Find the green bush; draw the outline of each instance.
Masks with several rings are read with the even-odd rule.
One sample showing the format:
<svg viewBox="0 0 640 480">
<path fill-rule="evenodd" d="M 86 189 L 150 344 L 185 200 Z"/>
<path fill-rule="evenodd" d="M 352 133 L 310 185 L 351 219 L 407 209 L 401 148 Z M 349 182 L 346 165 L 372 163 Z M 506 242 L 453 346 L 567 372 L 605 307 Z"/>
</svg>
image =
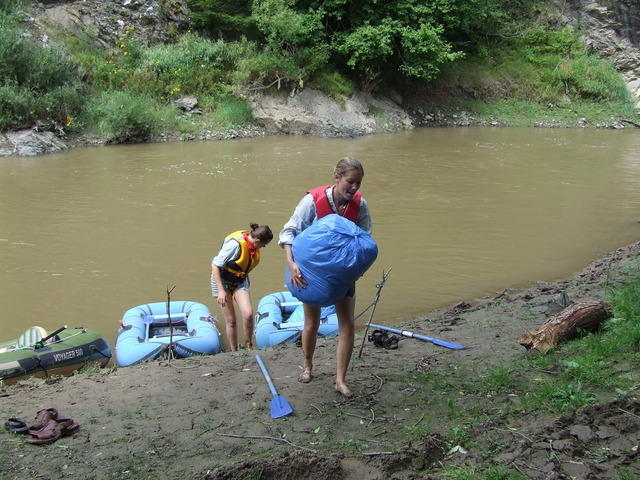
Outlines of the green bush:
<svg viewBox="0 0 640 480">
<path fill-rule="evenodd" d="M 200 28 L 208 32 L 214 37 L 223 36 L 228 39 L 236 39 L 242 36 L 247 36 L 250 38 L 258 38 L 260 35 L 257 29 L 255 20 L 251 15 L 251 0 L 187 0 L 192 12 L 192 17 L 195 25 Z"/>
<path fill-rule="evenodd" d="M 162 124 L 158 104 L 148 96 L 140 95 L 119 91 L 103 92 L 101 96 L 90 103 L 87 110 L 87 123 L 97 127 L 97 133 L 105 138 L 108 143 L 126 143 L 147 140 L 150 136 L 159 131 Z"/>
<path fill-rule="evenodd" d="M 611 64 L 591 54 L 585 54 L 559 63 L 553 73 L 553 79 L 565 86 L 567 92 L 577 97 L 599 101 L 630 101 L 630 95 L 622 78 Z"/>
<path fill-rule="evenodd" d="M 83 89 L 76 64 L 58 47 L 42 44 L 22 34 L 17 18 L 6 13 L 4 6 L 0 11 L 0 68 L 0 129 L 15 129 L 27 127 L 36 123 L 47 125 L 71 126 L 75 117 L 80 113 L 84 105 Z"/>
<path fill-rule="evenodd" d="M 14 82 L 18 85 L 26 87 L 35 92 L 40 93 L 65 85 L 79 83 L 79 77 L 76 66 L 59 48 L 52 46 L 45 46 L 23 35 L 11 19 L 0 17 L 0 78 L 3 84 Z"/>
<path fill-rule="evenodd" d="M 32 113 L 31 115 L 32 96 L 27 89 L 14 85 L 0 85 L 0 130 L 16 129 L 25 128 L 31 125 Z"/>
<path fill-rule="evenodd" d="M 132 84 L 137 85 L 139 90 L 148 92 L 158 97 L 166 98 L 177 95 L 191 94 L 208 94 L 217 92 L 222 84 L 228 83 L 228 72 L 233 69 L 236 59 L 232 50 L 225 41 L 219 40 L 214 42 L 191 34 L 186 34 L 174 45 L 160 45 L 149 48 L 142 53 L 140 63 L 133 74 L 134 80 Z"/>
<path fill-rule="evenodd" d="M 253 122 L 253 118 L 250 107 L 245 100 L 232 96 L 224 96 L 216 102 L 212 114 L 212 119 L 215 125 L 220 128 L 230 128 L 234 126 L 239 126 L 249 124 Z"/>
<path fill-rule="evenodd" d="M 314 87 L 322 91 L 328 96 L 337 100 L 342 97 L 350 97 L 356 89 L 354 83 L 348 78 L 340 72 L 325 69 L 316 73 L 309 83 Z"/>
<path fill-rule="evenodd" d="M 517 37 L 514 42 L 529 61 L 536 61 L 540 56 L 550 54 L 562 56 L 570 56 L 577 52 L 582 51 L 583 47 L 578 35 L 572 28 L 566 27 L 560 30 L 549 28 L 541 26 L 532 29 L 526 30 Z"/>
<path fill-rule="evenodd" d="M 622 351 L 631 352 L 636 352 L 640 351 L 640 265 L 636 262 L 629 267 L 625 273 L 625 278 L 621 285 L 609 294 L 609 300 L 612 306 L 616 318 L 607 324 L 607 329 L 616 334 L 617 344 L 618 348 Z"/>
<path fill-rule="evenodd" d="M 175 44 L 161 44 L 149 47 L 141 47 L 134 63 L 128 52 L 127 46 L 122 40 L 112 57 L 98 58 L 94 55 L 83 55 L 83 63 L 89 71 L 92 85 L 97 91 L 118 90 L 151 95 L 158 100 L 167 101 L 182 95 L 218 95 L 228 90 L 239 58 L 250 57 L 256 46 L 245 40 L 236 42 L 213 41 L 190 33 L 181 36 Z"/>
<path fill-rule="evenodd" d="M 30 127 L 37 123 L 46 128 L 55 126 L 64 127 L 70 130 L 74 128 L 75 120 L 81 113 L 84 107 L 85 100 L 77 88 L 65 86 L 55 88 L 41 95 L 35 94 L 26 88 L 14 85 L 2 85 L 0 89 L 0 130 L 20 129 Z"/>
<path fill-rule="evenodd" d="M 301 73 L 301 69 L 296 64 L 292 55 L 285 52 L 262 51 L 246 57 L 239 60 L 237 69 L 234 75 L 235 81 L 241 83 L 251 83 L 256 82 L 259 84 L 276 84 L 278 79 L 285 80 L 294 79 L 298 79 Z"/>
</svg>

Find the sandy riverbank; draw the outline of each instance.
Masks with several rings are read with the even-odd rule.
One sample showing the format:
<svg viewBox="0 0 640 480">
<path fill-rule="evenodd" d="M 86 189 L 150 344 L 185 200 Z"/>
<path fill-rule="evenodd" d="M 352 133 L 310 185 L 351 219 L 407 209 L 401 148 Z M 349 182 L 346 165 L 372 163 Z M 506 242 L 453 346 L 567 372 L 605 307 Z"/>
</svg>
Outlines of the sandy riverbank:
<svg viewBox="0 0 640 480">
<path fill-rule="evenodd" d="M 333 392 L 335 339 L 319 342 L 316 354 L 316 378 L 308 385 L 297 383 L 303 357 L 297 345 L 283 346 L 261 352 L 279 391 L 292 404 L 295 414 L 274 421 L 269 414 L 270 393 L 252 354 L 244 351 L 183 360 L 158 361 L 135 367 L 112 369 L 60 379 L 23 381 L 0 391 L 2 416 L 31 419 L 40 408 L 54 407 L 80 424 L 79 432 L 46 446 L 24 444 L 21 436 L 1 432 L 0 474 L 4 479 L 111 478 L 285 479 L 440 478 L 423 474 L 429 466 L 461 461 L 461 453 L 448 454 L 446 411 L 465 399 L 462 389 L 457 395 L 442 391 L 423 392 L 428 400 L 417 401 L 414 394 L 424 387 L 416 381 L 415 372 L 427 372 L 445 381 L 452 370 L 479 372 L 488 366 L 509 364 L 527 354 L 517 341 L 522 332 L 539 327 L 564 291 L 572 302 L 603 299 L 606 287 L 613 285 L 622 266 L 640 255 L 640 243 L 619 249 L 595 261 L 572 278 L 549 283 L 537 282 L 526 290 L 506 290 L 496 297 L 471 300 L 406 321 L 405 329 L 468 346 L 466 350 L 453 350 L 402 337 L 397 350 L 384 350 L 366 341 L 361 359 L 357 358 L 361 339 L 357 339 L 349 381 L 356 396 L 348 401 Z M 613 478 L 621 456 L 595 462 L 584 443 L 596 449 L 614 449 L 622 442 L 637 445 L 640 428 L 638 391 L 614 404 L 603 402 L 572 415 L 527 417 L 522 434 L 509 433 L 511 426 L 486 425 L 472 428 L 475 435 L 485 435 L 490 429 L 502 430 L 513 446 L 500 451 L 500 460 L 536 480 L 544 469 L 557 464 L 544 478 L 570 478 L 566 465 L 574 465 L 580 475 L 574 478 Z M 593 422 L 619 413 L 620 409 L 630 412 L 625 422 L 610 422 L 611 435 L 594 435 L 587 440 L 571 434 L 565 441 L 577 444 L 559 451 L 551 462 L 545 444 L 554 431 L 576 429 L 588 419 Z M 463 461 L 479 463 L 483 455 L 469 447 Z M 499 399 L 473 399 L 480 402 L 493 402 Z M 588 476 L 598 469 L 599 476 Z"/>
</svg>

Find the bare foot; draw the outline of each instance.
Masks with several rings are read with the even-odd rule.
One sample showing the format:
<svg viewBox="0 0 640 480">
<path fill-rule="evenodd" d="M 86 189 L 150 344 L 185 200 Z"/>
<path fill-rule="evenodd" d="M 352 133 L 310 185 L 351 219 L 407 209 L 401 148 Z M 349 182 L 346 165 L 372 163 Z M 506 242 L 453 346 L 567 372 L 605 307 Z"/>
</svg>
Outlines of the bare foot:
<svg viewBox="0 0 640 480">
<path fill-rule="evenodd" d="M 305 368 L 298 378 L 298 381 L 302 383 L 308 383 L 310 382 L 312 378 L 312 374 L 310 369 L 306 368 Z"/>
<path fill-rule="evenodd" d="M 343 383 L 336 383 L 335 386 L 335 391 L 340 394 L 346 398 L 350 398 L 353 397 L 353 394 L 347 385 Z"/>
</svg>

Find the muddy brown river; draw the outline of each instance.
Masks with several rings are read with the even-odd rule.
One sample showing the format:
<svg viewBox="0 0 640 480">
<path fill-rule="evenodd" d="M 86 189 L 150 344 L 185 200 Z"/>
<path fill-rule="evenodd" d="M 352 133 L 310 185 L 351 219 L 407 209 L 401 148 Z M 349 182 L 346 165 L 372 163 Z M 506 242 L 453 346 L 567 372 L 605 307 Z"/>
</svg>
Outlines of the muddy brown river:
<svg viewBox="0 0 640 480">
<path fill-rule="evenodd" d="M 166 300 L 166 289 L 175 285 L 171 299 L 200 301 L 218 313 L 209 289 L 210 262 L 225 235 L 254 222 L 270 225 L 276 235 L 306 190 L 329 182 L 337 159 L 348 154 L 359 158 L 366 169 L 362 190 L 370 205 L 380 256 L 357 286 L 357 312 L 371 303 L 384 270 L 392 269 L 373 322 L 392 325 L 450 303 L 496 293 L 506 287 L 522 287 L 536 280 L 553 280 L 570 275 L 604 252 L 640 240 L 640 130 L 445 128 L 347 139 L 278 136 L 255 139 L 86 148 L 40 158 L 5 158 L 0 160 L 0 286 L 2 339 L 10 339 L 34 324 L 53 330 L 61 325 L 82 326 L 100 331 L 113 345 L 119 320 L 126 309 L 143 303 Z M 263 251 L 263 263 L 251 274 L 253 304 L 268 293 L 283 290 L 284 253 L 274 242 Z"/>
</svg>

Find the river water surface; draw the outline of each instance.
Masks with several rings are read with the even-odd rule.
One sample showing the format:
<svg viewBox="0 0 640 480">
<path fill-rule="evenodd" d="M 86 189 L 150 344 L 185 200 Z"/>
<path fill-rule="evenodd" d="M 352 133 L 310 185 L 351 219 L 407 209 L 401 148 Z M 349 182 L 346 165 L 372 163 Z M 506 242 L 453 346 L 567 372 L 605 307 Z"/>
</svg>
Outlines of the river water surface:
<svg viewBox="0 0 640 480">
<path fill-rule="evenodd" d="M 553 280 L 569 276 L 603 253 L 640 239 L 640 131 L 629 130 L 442 128 L 348 139 L 279 136 L 255 139 L 88 148 L 37 158 L 5 158 L 0 161 L 0 325 L 3 339 L 9 340 L 34 324 L 53 330 L 62 324 L 98 329 L 113 346 L 119 320 L 125 310 L 139 304 L 166 300 L 166 289 L 175 285 L 171 298 L 202 302 L 218 313 L 209 289 L 210 262 L 225 235 L 252 222 L 270 225 L 276 235 L 306 190 L 330 182 L 336 160 L 347 154 L 359 158 L 366 168 L 362 191 L 370 205 L 380 256 L 357 286 L 357 313 L 371 302 L 384 270 L 392 269 L 373 322 L 393 325 L 437 307 L 498 292 L 506 287 L 524 287 L 536 280 Z M 263 295 L 283 289 L 284 252 L 274 242 L 263 250 L 263 262 L 251 275 L 254 306 Z"/>
</svg>

